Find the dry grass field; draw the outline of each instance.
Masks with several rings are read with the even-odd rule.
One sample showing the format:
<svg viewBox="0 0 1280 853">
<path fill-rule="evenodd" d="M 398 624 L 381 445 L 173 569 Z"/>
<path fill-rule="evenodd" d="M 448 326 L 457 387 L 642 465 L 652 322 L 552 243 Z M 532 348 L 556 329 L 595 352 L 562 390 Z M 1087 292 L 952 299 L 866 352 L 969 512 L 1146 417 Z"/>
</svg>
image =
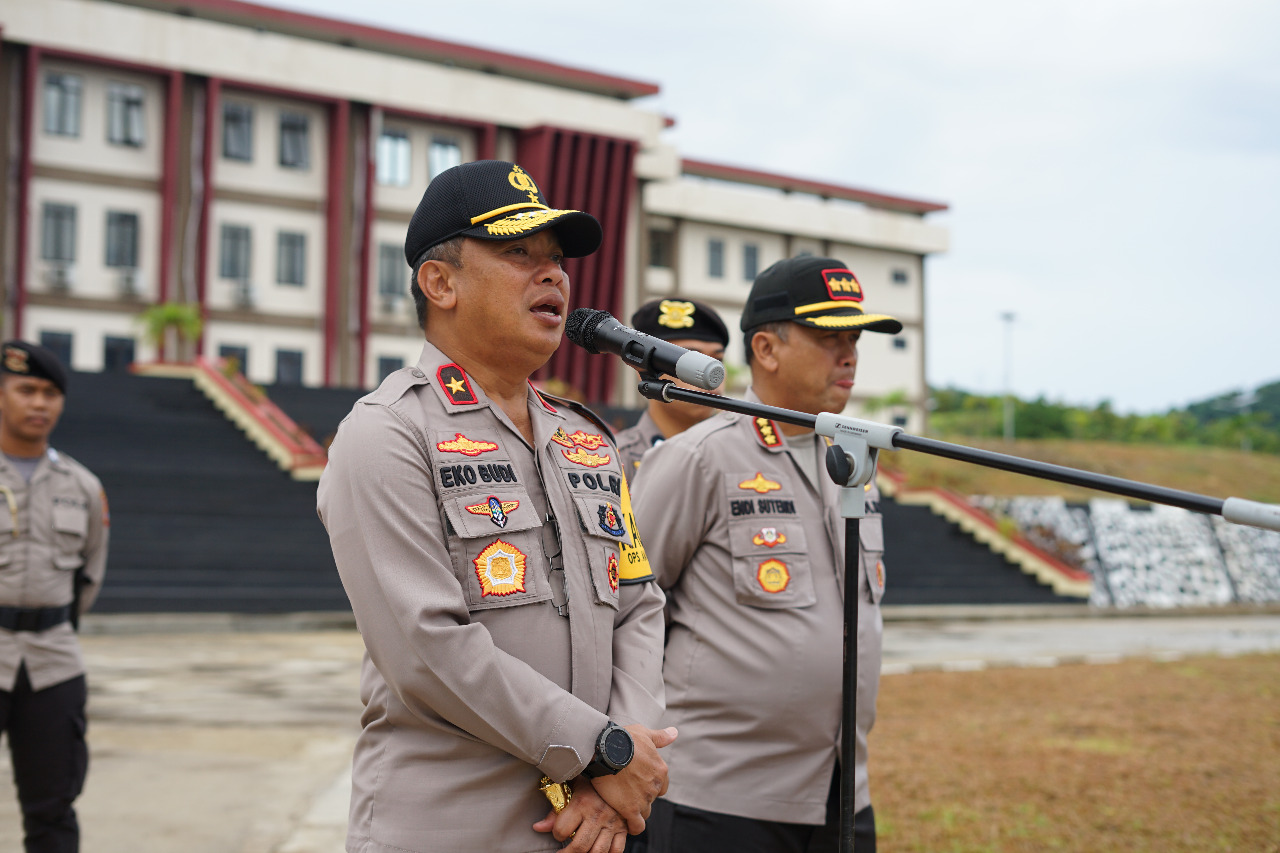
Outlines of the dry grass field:
<svg viewBox="0 0 1280 853">
<path fill-rule="evenodd" d="M 1037 669 L 1000 669 L 963 673 L 929 672 L 887 676 L 882 680 L 878 721 L 872 736 L 872 786 L 882 853 L 1029 853 L 1033 851 L 1124 851 L 1128 853 L 1280 852 L 1280 654 L 1233 658 L 1194 658 L 1170 662 L 1143 661 Z"/>
<path fill-rule="evenodd" d="M 1182 490 L 1223 498 L 1232 496 L 1267 502 L 1280 502 L 1280 456 L 1211 447 L 1154 445 L 1057 440 L 1004 442 L 992 440 L 952 439 L 954 443 Z M 909 451 L 881 452 L 880 460 L 883 467 L 906 475 L 909 487 L 942 487 L 963 495 L 1061 495 L 1075 502 L 1102 495 L 1101 493 Z"/>
</svg>

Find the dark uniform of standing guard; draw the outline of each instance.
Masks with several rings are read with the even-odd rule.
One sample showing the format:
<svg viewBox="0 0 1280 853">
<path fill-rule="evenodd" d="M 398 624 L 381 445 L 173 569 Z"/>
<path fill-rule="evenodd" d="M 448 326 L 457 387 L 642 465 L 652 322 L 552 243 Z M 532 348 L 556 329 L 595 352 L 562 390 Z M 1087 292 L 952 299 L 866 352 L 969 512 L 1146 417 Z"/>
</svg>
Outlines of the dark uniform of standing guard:
<svg viewBox="0 0 1280 853">
<path fill-rule="evenodd" d="M 318 491 L 318 508 L 367 650 L 362 671 L 363 728 L 355 749 L 347 849 L 353 853 L 540 851 L 567 850 L 622 851 L 628 831 L 638 833 L 667 780 L 658 751 L 676 732 L 654 730 L 662 711 L 663 592 L 655 584 L 632 518 L 629 492 L 612 438 L 593 414 L 573 403 L 543 396 L 528 381 L 561 343 L 570 289 L 560 261 L 596 251 L 603 232 L 587 213 L 548 208 L 532 178 L 513 162 L 481 161 L 449 169 L 431 181 L 408 228 L 405 249 L 427 342 L 416 365 L 394 372 L 357 404 L 338 429 Z"/>
<path fill-rule="evenodd" d="M 64 408 L 68 373 L 50 350 L 17 340 L 0 345 L 0 563 L 0 730 L 7 738 L 23 820 L 27 853 L 74 853 L 79 847 L 79 831 L 73 803 L 82 789 L 87 770 L 85 668 L 73 626 L 94 601 L 103 580 L 107 556 L 109 518 L 105 494 L 98 479 L 83 466 L 49 446 L 48 439 Z"/>
<path fill-rule="evenodd" d="M 824 470 L 826 440 L 802 428 L 735 414 L 719 413 L 653 449 L 646 457 L 635 484 L 636 513 L 658 580 L 669 596 L 669 637 L 664 668 L 668 709 L 663 722 L 680 727 L 681 739 L 668 750 L 670 792 L 655 804 L 647 835 L 650 851 L 834 851 L 838 845 L 838 759 L 841 737 L 844 566 L 844 521 L 838 510 L 838 488 Z M 757 277 L 741 318 L 752 372 L 751 400 L 812 414 L 843 411 L 854 383 L 858 339 L 863 331 L 899 332 L 902 324 L 891 317 L 863 312 L 861 287 L 844 262 L 803 256 L 776 263 Z M 874 721 L 881 652 L 880 602 L 884 587 L 882 523 L 874 484 L 868 486 L 869 515 L 860 522 L 860 560 L 855 587 L 859 605 L 855 828 L 858 853 L 874 850 L 875 835 L 866 770 L 866 736 Z"/>
<path fill-rule="evenodd" d="M 631 317 L 631 328 L 723 361 L 729 338 L 727 327 L 714 309 L 698 301 L 689 300 L 655 299 L 643 305 Z M 645 412 L 636 424 L 618 434 L 617 444 L 624 470 L 629 477 L 634 477 L 644 453 L 658 443 L 709 417 L 715 410 L 689 403 L 649 401 Z M 677 384 L 683 387 L 692 387 L 677 380 Z"/>
</svg>

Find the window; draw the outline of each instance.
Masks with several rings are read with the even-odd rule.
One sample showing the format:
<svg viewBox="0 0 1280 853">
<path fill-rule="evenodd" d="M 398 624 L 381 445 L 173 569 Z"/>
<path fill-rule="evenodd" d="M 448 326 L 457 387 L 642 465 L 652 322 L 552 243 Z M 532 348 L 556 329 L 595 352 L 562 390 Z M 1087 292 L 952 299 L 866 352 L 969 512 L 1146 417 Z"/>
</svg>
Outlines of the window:
<svg viewBox="0 0 1280 853">
<path fill-rule="evenodd" d="M 894 349 L 903 350 L 907 349 L 907 343 L 906 339 L 899 337 L 894 337 L 892 340 L 892 345 Z"/>
<path fill-rule="evenodd" d="M 406 186 L 410 183 L 411 175 L 410 163 L 411 147 L 407 131 L 390 129 L 382 132 L 378 139 L 376 155 L 376 180 L 379 185 Z"/>
<path fill-rule="evenodd" d="M 708 243 L 708 275 L 713 278 L 724 278 L 724 242 L 719 239 L 711 239 Z"/>
<path fill-rule="evenodd" d="M 81 78 L 76 75 L 50 72 L 45 76 L 44 99 L 44 132 L 51 134 L 77 137 L 80 133 L 80 121 L 82 86 Z"/>
<path fill-rule="evenodd" d="M 106 221 L 106 267 L 137 269 L 138 245 L 138 216 L 134 213 L 108 211 Z"/>
<path fill-rule="evenodd" d="M 76 259 L 76 207 L 69 205 L 54 203 L 44 203 L 42 213 L 41 258 L 45 260 L 69 263 Z"/>
<path fill-rule="evenodd" d="M 73 338 L 72 333 L 64 332 L 41 331 L 40 336 L 40 344 L 50 350 L 64 366 L 70 367 L 72 358 Z"/>
<path fill-rule="evenodd" d="M 901 427 L 905 428 L 908 423 L 908 417 L 904 415 L 895 415 L 892 419 L 893 426 Z"/>
<path fill-rule="evenodd" d="M 392 298 L 407 294 L 405 272 L 406 268 L 403 250 L 397 244 L 379 244 L 378 267 L 378 294 L 384 298 Z"/>
<path fill-rule="evenodd" d="M 378 376 L 378 382 L 380 383 L 391 373 L 404 367 L 404 359 L 397 357 L 387 357 L 383 356 L 378 358 L 377 366 Z"/>
<path fill-rule="evenodd" d="M 252 125 L 253 111 L 251 105 L 228 102 L 223 105 L 223 158 L 246 162 L 252 161 L 253 149 Z"/>
<path fill-rule="evenodd" d="M 302 385 L 304 355 L 302 351 L 278 349 L 276 353 L 276 383 L 283 385 Z"/>
<path fill-rule="evenodd" d="M 277 283 L 282 284 L 300 286 L 305 285 L 305 265 L 306 235 L 301 233 L 279 232 L 277 246 Z"/>
<path fill-rule="evenodd" d="M 280 165 L 288 168 L 309 169 L 309 119 L 307 115 L 282 111 L 280 115 Z"/>
<path fill-rule="evenodd" d="M 746 243 L 743 247 L 743 276 L 746 281 L 754 281 L 759 271 L 759 248 L 756 244 L 750 243 Z"/>
<path fill-rule="evenodd" d="M 907 270 L 899 268 L 892 269 L 891 277 L 893 284 L 904 285 L 909 282 L 909 276 Z"/>
<path fill-rule="evenodd" d="M 219 274 L 221 278 L 239 281 L 248 281 L 250 274 L 251 244 L 251 233 L 249 227 L 223 224 L 221 229 Z"/>
<path fill-rule="evenodd" d="M 133 338 L 124 337 L 104 336 L 104 372 L 127 372 L 135 360 L 135 342 Z"/>
<path fill-rule="evenodd" d="M 434 137 L 431 142 L 428 154 L 429 177 L 433 178 L 447 169 L 462 164 L 461 147 L 455 139 L 444 137 Z"/>
<path fill-rule="evenodd" d="M 671 269 L 673 262 L 674 234 L 670 231 L 654 229 L 649 231 L 649 267 Z"/>
<path fill-rule="evenodd" d="M 145 93 L 141 86 L 133 84 L 108 83 L 108 141 L 114 144 L 141 147 L 144 143 L 144 105 Z"/>
<path fill-rule="evenodd" d="M 247 374 L 248 356 L 248 348 L 244 346 L 230 345 L 224 344 L 219 346 L 218 353 L 219 357 L 229 362 L 234 359 L 235 363 L 235 370 L 242 374 Z"/>
</svg>

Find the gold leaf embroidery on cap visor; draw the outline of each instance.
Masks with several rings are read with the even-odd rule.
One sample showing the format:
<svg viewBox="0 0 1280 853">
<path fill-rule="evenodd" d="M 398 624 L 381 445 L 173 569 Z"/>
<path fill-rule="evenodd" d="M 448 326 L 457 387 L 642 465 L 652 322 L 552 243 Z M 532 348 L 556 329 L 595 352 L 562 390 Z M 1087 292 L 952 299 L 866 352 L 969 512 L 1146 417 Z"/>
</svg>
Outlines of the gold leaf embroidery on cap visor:
<svg viewBox="0 0 1280 853">
<path fill-rule="evenodd" d="M 805 322 L 814 324 L 816 326 L 828 328 L 850 328 L 868 325 L 882 321 L 890 321 L 896 319 L 885 315 L 873 315 L 859 314 L 857 315 L 830 315 L 818 317 L 806 318 Z"/>
<path fill-rule="evenodd" d="M 521 235 L 571 213 L 580 212 L 575 210 L 538 210 L 518 213 L 512 216 L 497 220 L 483 225 L 490 235 L 501 236 Z"/>
</svg>

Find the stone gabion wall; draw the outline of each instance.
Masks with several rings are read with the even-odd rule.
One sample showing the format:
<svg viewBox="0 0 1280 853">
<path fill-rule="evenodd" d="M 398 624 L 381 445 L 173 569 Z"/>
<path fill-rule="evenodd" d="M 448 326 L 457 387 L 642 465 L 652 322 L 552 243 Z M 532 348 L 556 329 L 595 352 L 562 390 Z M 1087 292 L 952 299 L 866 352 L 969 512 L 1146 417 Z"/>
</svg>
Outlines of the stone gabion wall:
<svg viewBox="0 0 1280 853">
<path fill-rule="evenodd" d="M 1134 508 L 1120 499 L 1094 499 L 1086 506 L 1071 506 L 1060 498 L 983 498 L 974 498 L 974 503 L 991 513 L 1012 519 L 1026 538 L 1065 561 L 1090 572 L 1094 579 L 1093 605 L 1124 608 L 1141 606 L 1168 608 L 1246 602 L 1280 601 L 1280 533 L 1245 527 L 1173 507 Z"/>
</svg>

